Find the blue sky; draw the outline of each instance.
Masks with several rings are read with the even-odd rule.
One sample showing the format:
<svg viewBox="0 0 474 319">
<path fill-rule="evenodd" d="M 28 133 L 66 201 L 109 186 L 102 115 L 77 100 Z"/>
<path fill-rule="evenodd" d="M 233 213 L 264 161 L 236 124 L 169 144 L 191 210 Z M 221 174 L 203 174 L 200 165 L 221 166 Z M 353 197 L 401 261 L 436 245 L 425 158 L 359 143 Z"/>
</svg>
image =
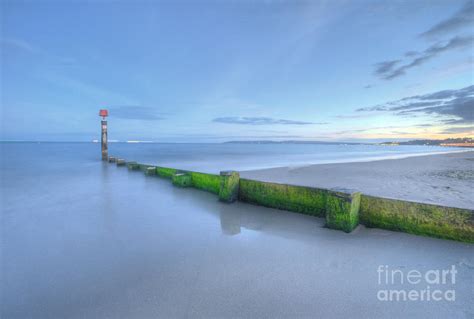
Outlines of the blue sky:
<svg viewBox="0 0 474 319">
<path fill-rule="evenodd" d="M 167 142 L 217 142 L 229 140 L 376 140 L 473 136 L 472 127 L 474 104 L 473 72 L 474 2 L 458 1 L 335 1 L 182 1 L 170 2 L 148 1 L 2 1 L 1 6 L 1 140 L 89 141 L 99 137 L 99 108 L 109 108 L 109 138 L 119 140 L 149 140 Z"/>
</svg>

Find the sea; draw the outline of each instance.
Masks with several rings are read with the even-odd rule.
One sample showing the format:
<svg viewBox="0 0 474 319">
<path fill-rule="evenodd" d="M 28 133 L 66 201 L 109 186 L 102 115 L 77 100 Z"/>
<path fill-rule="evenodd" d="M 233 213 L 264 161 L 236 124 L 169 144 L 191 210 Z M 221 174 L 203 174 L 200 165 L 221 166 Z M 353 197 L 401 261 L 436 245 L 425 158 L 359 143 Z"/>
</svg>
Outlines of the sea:
<svg viewBox="0 0 474 319">
<path fill-rule="evenodd" d="M 293 167 L 314 164 L 357 162 L 401 158 L 425 155 L 464 151 L 462 148 L 432 146 L 396 146 L 353 144 L 328 145 L 324 144 L 245 143 L 223 143 L 219 144 L 179 143 L 109 143 L 109 156 L 123 158 L 128 161 L 136 161 L 142 163 L 210 173 L 218 173 L 223 170 L 248 170 L 289 166 Z M 100 158 L 100 143 L 57 143 L 37 142 L 35 143 L 1 143 L 2 160 L 7 167 L 12 162 L 26 160 L 31 164 L 52 160 L 59 161 L 75 158 L 82 163 L 88 160 L 93 161 Z"/>
</svg>

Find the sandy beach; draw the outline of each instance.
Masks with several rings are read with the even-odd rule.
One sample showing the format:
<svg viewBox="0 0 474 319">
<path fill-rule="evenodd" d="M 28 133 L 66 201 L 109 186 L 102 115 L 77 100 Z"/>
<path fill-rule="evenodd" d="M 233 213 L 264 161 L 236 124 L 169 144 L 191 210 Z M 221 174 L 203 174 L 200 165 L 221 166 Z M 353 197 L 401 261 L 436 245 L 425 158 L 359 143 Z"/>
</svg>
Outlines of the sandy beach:
<svg viewBox="0 0 474 319">
<path fill-rule="evenodd" d="M 474 151 L 466 152 L 421 156 L 399 159 L 333 164 L 323 164 L 300 167 L 286 167 L 247 171 L 241 172 L 241 177 L 271 182 L 317 187 L 346 191 L 358 191 L 370 195 L 463 208 L 474 209 Z"/>
</svg>

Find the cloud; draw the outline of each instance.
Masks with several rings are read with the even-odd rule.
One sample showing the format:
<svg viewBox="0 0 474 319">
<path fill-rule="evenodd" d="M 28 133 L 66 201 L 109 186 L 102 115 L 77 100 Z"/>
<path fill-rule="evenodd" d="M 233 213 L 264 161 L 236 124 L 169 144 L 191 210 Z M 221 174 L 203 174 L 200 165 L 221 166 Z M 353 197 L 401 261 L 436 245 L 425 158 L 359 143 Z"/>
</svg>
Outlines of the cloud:
<svg viewBox="0 0 474 319">
<path fill-rule="evenodd" d="M 413 57 L 419 54 L 419 52 L 415 51 L 408 51 L 403 54 L 407 57 Z"/>
<path fill-rule="evenodd" d="M 356 133 L 360 133 L 365 132 L 371 130 L 369 129 L 355 129 L 353 130 L 347 130 L 335 132 L 335 134 L 340 135 L 351 134 Z M 377 128 L 371 128 L 374 129 L 379 129 Z"/>
<path fill-rule="evenodd" d="M 334 118 L 341 119 L 354 119 L 372 117 L 379 116 L 379 114 L 373 113 L 368 113 L 364 114 L 361 113 L 357 114 L 342 114 L 334 116 Z"/>
<path fill-rule="evenodd" d="M 33 55 L 39 57 L 43 58 L 45 63 L 56 65 L 64 67 L 78 66 L 79 64 L 77 59 L 72 57 L 65 57 L 59 56 L 44 49 L 40 47 L 22 39 L 16 38 L 4 38 L 0 40 L 0 50 L 7 52 L 11 50 L 15 55 L 20 52 Z"/>
<path fill-rule="evenodd" d="M 383 76 L 388 73 L 392 72 L 395 66 L 401 62 L 401 60 L 389 60 L 391 61 L 386 61 L 380 62 L 375 64 L 375 68 L 376 67 L 374 72 L 376 75 Z"/>
<path fill-rule="evenodd" d="M 465 126 L 463 127 L 453 127 L 443 130 L 442 133 L 447 134 L 461 134 L 465 133 L 473 135 L 474 133 L 474 127 L 472 126 Z"/>
<path fill-rule="evenodd" d="M 474 85 L 470 86 L 456 90 L 444 90 L 435 92 L 430 94 L 420 95 L 412 97 L 413 98 L 417 98 L 421 100 L 429 100 L 442 99 L 457 98 L 468 97 L 474 94 Z"/>
<path fill-rule="evenodd" d="M 361 129 L 346 130 L 342 131 L 335 132 L 335 134 L 342 135 L 349 134 L 366 132 L 382 130 L 382 131 L 386 131 L 388 129 L 402 129 L 422 127 L 430 127 L 435 125 L 433 124 L 416 124 L 418 125 L 402 126 L 386 126 L 372 127 L 368 127 Z M 401 131 L 392 131 L 392 133 L 407 134 L 413 134 L 411 133 Z"/>
<path fill-rule="evenodd" d="M 406 74 L 408 70 L 421 65 L 448 51 L 472 47 L 474 44 L 474 38 L 471 34 L 470 36 L 455 36 L 446 42 L 439 42 L 430 46 L 421 52 L 411 50 L 404 53 L 402 57 L 398 59 L 383 61 L 375 64 L 374 74 L 381 79 L 386 80 L 391 80 L 397 78 Z M 474 1 L 469 0 L 459 11 L 449 18 L 438 23 L 418 36 L 428 38 L 435 38 L 474 24 Z M 402 63 L 407 59 L 405 63 Z"/>
<path fill-rule="evenodd" d="M 325 124 L 329 123 L 316 123 L 312 122 L 298 121 L 283 119 L 275 119 L 267 117 L 219 117 L 212 120 L 213 122 L 229 124 L 257 125 L 302 125 Z"/>
<path fill-rule="evenodd" d="M 397 131 L 391 131 L 390 134 L 403 135 L 413 135 L 413 132 Z"/>
<path fill-rule="evenodd" d="M 274 138 L 283 138 L 287 139 L 289 138 L 294 139 L 305 138 L 305 136 L 297 135 L 197 135 L 193 134 L 191 135 L 185 135 L 188 137 L 196 138 L 221 139 L 253 139 Z"/>
<path fill-rule="evenodd" d="M 405 116 L 421 115 L 440 116 L 445 118 L 442 122 L 446 124 L 474 124 L 474 85 L 470 86 L 456 90 L 444 90 L 422 95 L 417 95 L 403 98 L 399 100 L 388 102 L 384 104 L 378 105 L 372 107 L 360 108 L 355 111 L 359 112 L 390 112 L 396 115 Z"/>
<path fill-rule="evenodd" d="M 1 46 L 6 47 L 10 47 L 25 51 L 32 53 L 37 53 L 41 51 L 40 49 L 34 46 L 28 42 L 24 40 L 15 38 L 4 38 L 0 40 L 0 42 Z"/>
<path fill-rule="evenodd" d="M 420 37 L 429 38 L 440 36 L 459 29 L 471 26 L 474 24 L 474 3 L 472 0 L 468 0 L 468 2 L 458 11 L 454 15 L 447 19 L 440 22 L 432 27 L 426 31 L 420 34 Z"/>
<path fill-rule="evenodd" d="M 162 113 L 157 113 L 155 108 L 140 106 L 117 106 L 109 108 L 109 116 L 120 119 L 137 120 L 145 120 L 150 121 L 163 120 Z"/>
<path fill-rule="evenodd" d="M 458 36 L 450 39 L 448 42 L 435 44 L 429 47 L 408 62 L 402 65 L 398 65 L 402 60 L 392 60 L 380 62 L 376 64 L 374 74 L 384 80 L 391 80 L 406 74 L 409 69 L 419 66 L 438 56 L 443 53 L 448 51 L 467 48 L 471 48 L 474 44 L 474 37 L 470 36 L 462 37 Z"/>
<path fill-rule="evenodd" d="M 136 100 L 127 97 L 120 93 L 115 92 L 87 81 L 79 80 L 63 74 L 47 72 L 48 73 L 40 73 L 39 76 L 44 80 L 56 86 L 61 88 L 62 91 L 74 94 L 80 94 L 82 98 L 91 101 L 96 104 L 104 101 L 108 101 L 109 105 L 133 105 L 137 104 Z"/>
<path fill-rule="evenodd" d="M 467 98 L 460 98 L 454 99 L 443 104 L 418 110 L 410 111 L 411 112 L 422 112 L 428 114 L 435 114 L 449 116 L 454 116 L 459 119 L 450 119 L 444 122 L 450 124 L 474 124 L 474 97 L 469 97 Z"/>
</svg>

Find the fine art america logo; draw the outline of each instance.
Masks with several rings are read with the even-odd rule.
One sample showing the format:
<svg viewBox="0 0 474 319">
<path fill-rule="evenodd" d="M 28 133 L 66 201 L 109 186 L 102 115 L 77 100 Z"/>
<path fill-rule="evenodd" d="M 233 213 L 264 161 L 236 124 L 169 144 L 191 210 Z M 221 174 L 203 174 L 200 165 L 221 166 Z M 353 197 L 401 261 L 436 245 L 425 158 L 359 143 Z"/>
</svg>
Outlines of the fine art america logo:
<svg viewBox="0 0 474 319">
<path fill-rule="evenodd" d="M 433 269 L 421 271 L 414 269 L 405 271 L 398 269 L 392 269 L 387 265 L 381 265 L 377 268 L 379 289 L 377 293 L 377 299 L 381 301 L 455 301 L 455 291 L 454 286 L 456 282 L 456 277 L 457 271 L 454 265 L 447 269 Z"/>
</svg>

